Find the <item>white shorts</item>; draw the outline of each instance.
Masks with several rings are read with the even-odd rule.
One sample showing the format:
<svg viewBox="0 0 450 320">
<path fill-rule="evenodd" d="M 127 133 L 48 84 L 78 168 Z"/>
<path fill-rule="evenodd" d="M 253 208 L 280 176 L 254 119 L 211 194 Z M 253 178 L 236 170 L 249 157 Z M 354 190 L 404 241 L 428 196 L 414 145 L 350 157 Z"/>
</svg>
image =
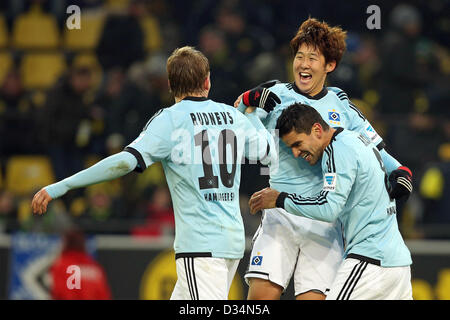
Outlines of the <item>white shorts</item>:
<svg viewBox="0 0 450 320">
<path fill-rule="evenodd" d="M 268 280 L 286 289 L 293 274 L 295 296 L 315 289 L 327 295 L 343 257 L 343 244 L 341 227 L 334 224 L 319 221 L 293 215 L 280 208 L 264 210 L 262 221 L 253 238 L 253 245 L 248 268 L 245 277 L 247 283 L 249 278 L 259 278 Z"/>
<path fill-rule="evenodd" d="M 410 266 L 396 267 L 384 267 L 358 259 L 350 258 L 346 258 L 339 269 L 330 291 L 326 298 L 328 300 L 412 300 L 412 291 Z"/>
<path fill-rule="evenodd" d="M 171 296 L 170 300 L 227 300 L 230 287 L 238 266 L 240 259 L 230 259 L 207 257 L 201 257 L 183 256 L 176 259 L 177 282 Z"/>
</svg>

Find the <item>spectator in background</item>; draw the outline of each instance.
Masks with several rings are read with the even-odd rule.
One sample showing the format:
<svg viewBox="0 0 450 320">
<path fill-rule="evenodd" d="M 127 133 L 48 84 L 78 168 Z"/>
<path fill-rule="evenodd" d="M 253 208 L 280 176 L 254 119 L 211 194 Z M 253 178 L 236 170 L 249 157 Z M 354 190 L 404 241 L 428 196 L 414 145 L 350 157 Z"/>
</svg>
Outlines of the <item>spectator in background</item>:
<svg viewBox="0 0 450 320">
<path fill-rule="evenodd" d="M 329 75 L 329 86 L 335 86 L 340 88 L 353 98 L 361 98 L 363 94 L 362 82 L 360 78 L 360 65 L 357 60 L 361 55 L 359 54 L 363 49 L 362 39 L 356 34 L 349 32 L 346 40 L 347 48 L 346 53 L 343 57 L 339 65 L 339 68 Z"/>
<path fill-rule="evenodd" d="M 118 140 L 117 144 L 122 144 L 120 147 L 130 142 L 141 132 L 149 117 L 156 112 L 161 105 L 161 101 L 159 98 L 159 92 L 151 95 L 150 91 L 140 87 L 133 81 L 123 69 L 115 68 L 109 71 L 105 80 L 104 86 L 100 91 L 96 100 L 96 104 L 100 105 L 105 112 L 106 116 L 106 126 L 107 142 L 112 143 L 112 139 Z"/>
<path fill-rule="evenodd" d="M 199 49 L 203 52 L 210 62 L 211 68 L 213 71 L 210 76 L 212 84 L 213 83 L 216 89 L 211 94 L 212 99 L 223 101 L 230 103 L 230 99 L 234 96 L 243 75 L 240 71 L 238 61 L 233 58 L 232 51 L 226 39 L 225 34 L 222 30 L 210 24 L 202 29 L 199 35 Z M 236 79 L 235 81 L 230 81 L 229 78 Z"/>
<path fill-rule="evenodd" d="M 235 93 L 240 87 L 247 87 L 253 84 L 248 78 L 248 72 L 240 72 L 248 69 L 253 71 L 250 67 L 253 62 L 255 57 L 261 52 L 269 51 L 274 49 L 274 41 L 271 35 L 266 31 L 253 25 L 247 23 L 244 14 L 239 6 L 232 2 L 224 2 L 222 6 L 218 7 L 215 25 L 223 34 L 229 49 L 229 54 L 234 66 L 233 75 L 228 75 L 228 79 L 239 79 L 237 84 L 238 88 L 234 89 Z"/>
<path fill-rule="evenodd" d="M 89 144 L 90 132 L 89 112 L 91 107 L 91 102 L 87 99 L 89 90 L 93 88 L 92 71 L 89 67 L 74 65 L 71 69 L 48 93 L 47 100 L 40 113 L 41 129 L 45 131 L 40 133 L 44 140 L 45 145 L 48 146 L 48 153 L 51 158 L 54 171 L 57 179 L 60 179 L 80 170 L 83 168 L 83 149 Z"/>
<path fill-rule="evenodd" d="M 146 223 L 143 225 L 134 227 L 131 231 L 132 235 L 137 236 L 152 236 L 173 235 L 175 230 L 174 212 L 172 206 L 170 193 L 167 186 L 158 186 L 153 192 L 151 200 L 147 205 L 146 210 Z"/>
<path fill-rule="evenodd" d="M 86 251 L 84 234 L 76 230 L 71 230 L 64 234 L 63 241 L 63 249 L 61 254 L 52 265 L 50 270 L 53 283 L 51 291 L 51 298 L 54 300 L 107 300 L 111 299 L 111 293 L 103 267 L 94 260 Z M 79 281 L 79 288 L 69 286 L 68 284 L 76 285 L 76 281 L 68 278 L 71 277 L 70 266 L 79 267 L 80 273 L 78 274 L 81 278 Z M 71 274 L 75 277 L 76 273 Z"/>
<path fill-rule="evenodd" d="M 401 161 L 407 162 L 413 171 L 419 170 L 424 162 L 436 161 L 435 155 L 440 142 L 436 139 L 439 135 L 440 129 L 435 120 L 430 116 L 429 101 L 426 93 L 428 88 L 435 86 L 438 80 L 437 76 L 439 72 L 437 60 L 432 51 L 426 49 L 430 43 L 422 37 L 422 15 L 414 6 L 403 4 L 395 6 L 389 17 L 391 28 L 380 44 L 380 57 L 382 62 L 378 79 L 378 86 L 380 97 L 377 107 L 388 123 L 389 129 L 386 139 L 396 155 L 402 155 Z M 419 145 L 422 147 L 412 149 L 410 145 Z"/>
<path fill-rule="evenodd" d="M 145 7 L 142 0 L 132 0 L 129 5 L 128 10 L 124 13 L 120 11 L 114 12 L 107 17 L 96 51 L 100 64 L 105 71 L 118 67 L 125 69 L 129 67 L 135 62 L 144 58 L 144 38 L 143 31 L 139 22 L 139 19 L 142 14 Z"/>
<path fill-rule="evenodd" d="M 395 7 L 389 16 L 391 28 L 382 41 L 380 46 L 380 51 L 382 64 L 379 77 L 379 91 L 381 95 L 379 105 L 380 111 L 387 114 L 408 114 L 414 111 L 415 94 L 417 90 L 422 90 L 428 85 L 433 84 L 433 73 L 424 66 L 419 63 L 418 55 L 421 38 L 422 18 L 419 12 L 415 7 L 406 4 L 402 4 Z"/>
<path fill-rule="evenodd" d="M 241 66 L 245 63 L 249 63 L 259 52 L 273 49 L 274 42 L 270 34 L 254 25 L 248 24 L 243 13 L 238 5 L 224 3 L 221 7 L 220 5 L 216 16 L 216 24 L 218 28 L 224 32 L 227 42 L 230 46 L 233 57 L 239 61 L 238 65 Z"/>
<path fill-rule="evenodd" d="M 140 83 L 136 80 L 134 80 L 136 84 L 142 88 L 149 93 L 152 98 L 153 103 L 163 106 L 170 106 L 172 102 L 171 98 L 169 91 L 168 80 L 165 66 L 164 62 L 167 61 L 168 55 L 161 53 L 157 53 L 150 56 L 144 63 L 144 74 L 146 81 Z M 131 78 L 131 71 L 130 76 Z"/>
<path fill-rule="evenodd" d="M 7 232 L 10 227 L 16 227 L 14 222 L 17 218 L 17 213 L 18 209 L 16 200 L 13 194 L 7 190 L 0 189 L 0 233 Z"/>
<path fill-rule="evenodd" d="M 23 89 L 22 80 L 19 73 L 16 69 L 11 69 L 7 74 L 3 83 L 0 89 L 0 138 L 0 154 L 7 157 L 14 154 L 23 154 L 32 153 L 38 149 L 36 146 L 36 139 L 34 123 L 34 110 L 28 95 Z M 7 139 L 4 137 L 12 137 Z"/>
<path fill-rule="evenodd" d="M 131 205 L 125 206 L 125 202 L 129 199 L 122 194 L 122 186 L 121 182 L 116 180 L 97 185 L 89 186 L 84 193 L 84 197 L 80 197 L 73 201 L 70 208 L 73 215 L 75 223 L 84 231 L 90 233 L 105 234 L 116 233 L 125 234 L 129 233 L 130 223 L 130 211 L 134 212 Z"/>
<path fill-rule="evenodd" d="M 261 83 L 267 81 L 266 79 L 286 79 L 287 75 L 285 62 L 282 57 L 278 54 L 274 52 L 269 51 L 258 54 L 250 64 L 250 69 L 252 72 L 247 76 L 249 80 L 253 83 Z"/>
</svg>

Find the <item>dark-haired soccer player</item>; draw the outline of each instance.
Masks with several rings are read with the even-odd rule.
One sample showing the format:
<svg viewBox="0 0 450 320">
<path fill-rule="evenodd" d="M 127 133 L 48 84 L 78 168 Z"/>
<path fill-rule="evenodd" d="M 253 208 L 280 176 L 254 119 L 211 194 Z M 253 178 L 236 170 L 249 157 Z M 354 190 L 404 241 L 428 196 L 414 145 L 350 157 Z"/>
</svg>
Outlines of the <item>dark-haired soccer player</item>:
<svg viewBox="0 0 450 320">
<path fill-rule="evenodd" d="M 347 130 L 341 127 L 331 128 L 314 108 L 303 104 L 294 104 L 283 111 L 277 122 L 280 137 L 286 146 L 291 149 L 296 158 L 303 158 L 310 166 L 319 165 L 323 175 L 323 189 L 314 197 L 305 197 L 300 193 L 287 193 L 267 188 L 253 194 L 249 202 L 252 214 L 262 209 L 278 207 L 296 215 L 331 223 L 338 220 L 342 223 L 345 246 L 344 257 L 326 299 L 341 300 L 412 300 L 412 294 L 410 266 L 412 262 L 410 253 L 403 240 L 398 228 L 395 201 L 390 197 L 387 173 L 377 147 L 363 134 Z"/>
<path fill-rule="evenodd" d="M 290 44 L 294 57 L 292 65 L 294 77 L 294 83 L 278 83 L 273 80 L 246 92 L 237 99 L 235 106 L 242 110 L 247 106 L 261 107 L 268 112 L 262 122 L 269 131 L 275 129 L 278 118 L 284 109 L 296 102 L 307 104 L 315 108 L 331 127 L 341 127 L 362 133 L 377 146 L 392 181 L 391 197 L 395 198 L 409 194 L 412 188 L 410 172 L 384 150 L 384 142 L 364 116 L 349 100 L 346 93 L 335 87 L 325 87 L 326 76 L 337 68 L 346 48 L 346 32 L 338 27 L 331 27 L 327 23 L 311 18 L 302 23 Z M 255 233 L 249 266 L 245 277 L 249 284 L 248 299 L 279 299 L 293 275 L 296 299 L 324 299 L 329 290 L 341 260 L 344 247 L 341 232 L 341 225 L 339 221 L 332 223 L 308 219 L 289 214 L 282 208 L 264 210 L 260 228 Z M 270 165 L 270 186 L 277 190 L 289 193 L 296 193 L 306 197 L 317 193 L 322 189 L 323 181 L 320 165 L 310 166 L 304 161 L 294 158 L 289 148 L 280 142 L 278 166 L 274 170 Z M 301 156 L 307 159 L 312 155 L 305 153 Z M 282 104 L 276 104 L 278 97 Z"/>
<path fill-rule="evenodd" d="M 43 214 L 51 200 L 62 196 L 69 190 L 117 178 L 134 170 L 141 172 L 154 163 L 160 161 L 163 167 L 174 205 L 176 232 L 174 246 L 178 278 L 171 299 L 227 299 L 230 286 L 240 260 L 243 256 L 245 247 L 245 233 L 239 205 L 240 166 L 243 155 L 253 160 L 272 159 L 275 149 L 272 138 L 255 115 L 253 123 L 233 107 L 207 99 L 211 86 L 208 59 L 200 52 L 191 47 L 182 47 L 174 51 L 167 61 L 167 70 L 170 88 L 175 97 L 175 105 L 161 110 L 151 117 L 140 136 L 119 153 L 106 158 L 93 166 L 59 182 L 43 188 L 32 199 L 33 213 Z M 260 124 L 261 132 L 254 128 Z"/>
</svg>

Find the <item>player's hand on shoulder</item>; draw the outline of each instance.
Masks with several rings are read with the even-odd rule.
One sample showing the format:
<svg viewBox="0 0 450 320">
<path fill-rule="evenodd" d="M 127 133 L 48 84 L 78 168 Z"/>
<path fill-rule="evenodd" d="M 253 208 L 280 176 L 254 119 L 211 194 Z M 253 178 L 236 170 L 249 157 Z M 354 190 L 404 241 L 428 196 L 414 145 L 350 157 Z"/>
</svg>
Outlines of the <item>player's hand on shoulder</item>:
<svg viewBox="0 0 450 320">
<path fill-rule="evenodd" d="M 46 188 L 43 188 L 35 194 L 32 201 L 31 207 L 34 214 L 38 214 L 40 215 L 44 214 L 47 210 L 48 203 L 52 200 L 52 198 L 45 189 Z"/>
<path fill-rule="evenodd" d="M 274 93 L 268 89 L 281 81 L 277 80 L 271 80 L 261 84 L 256 87 L 241 94 L 235 102 L 235 107 L 237 107 L 242 99 L 243 103 L 248 107 L 258 107 L 263 109 L 267 112 L 272 111 L 276 105 L 281 103 L 280 98 Z"/>
<path fill-rule="evenodd" d="M 403 199 L 407 200 L 411 193 L 413 189 L 412 182 L 412 173 L 410 169 L 404 166 L 402 166 L 391 172 L 389 176 L 389 181 L 391 185 L 390 196 L 393 199 Z"/>
</svg>

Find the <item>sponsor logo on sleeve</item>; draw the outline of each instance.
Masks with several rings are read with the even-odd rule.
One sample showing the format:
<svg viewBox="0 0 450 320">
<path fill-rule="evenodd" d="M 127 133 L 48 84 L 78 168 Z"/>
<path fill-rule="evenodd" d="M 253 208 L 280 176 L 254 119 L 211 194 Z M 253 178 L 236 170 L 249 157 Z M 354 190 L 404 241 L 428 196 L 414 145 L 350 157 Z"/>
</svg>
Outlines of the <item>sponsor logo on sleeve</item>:
<svg viewBox="0 0 450 320">
<path fill-rule="evenodd" d="M 375 142 L 379 137 L 379 136 L 373 127 L 368 123 L 365 128 L 365 132 L 372 142 Z"/>
<path fill-rule="evenodd" d="M 331 191 L 334 192 L 336 188 L 336 173 L 326 173 L 324 176 L 324 181 L 323 190 L 327 191 Z"/>
</svg>

